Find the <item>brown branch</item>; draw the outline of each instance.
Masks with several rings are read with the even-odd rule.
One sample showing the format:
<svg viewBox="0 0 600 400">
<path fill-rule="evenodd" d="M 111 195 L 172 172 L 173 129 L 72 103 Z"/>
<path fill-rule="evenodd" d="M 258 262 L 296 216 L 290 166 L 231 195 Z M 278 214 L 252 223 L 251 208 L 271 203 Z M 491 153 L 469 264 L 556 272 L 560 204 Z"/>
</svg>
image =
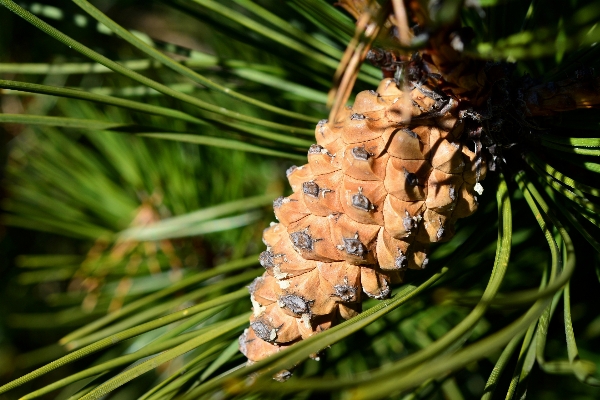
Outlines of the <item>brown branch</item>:
<svg viewBox="0 0 600 400">
<path fill-rule="evenodd" d="M 392 0 L 392 4 L 394 13 L 394 22 L 397 28 L 398 34 L 398 40 L 402 46 L 407 47 L 410 45 L 410 41 L 413 35 L 409 28 L 408 19 L 406 8 L 403 0 Z"/>
<path fill-rule="evenodd" d="M 484 70 L 484 62 L 467 57 L 460 51 L 463 44 L 456 27 L 449 27 L 436 32 L 431 38 L 427 47 L 421 53 L 424 61 L 428 63 L 431 70 L 440 74 L 441 78 L 437 84 L 446 93 L 461 101 L 466 101 L 473 105 L 479 105 L 486 100 L 489 94 L 490 84 Z"/>
<path fill-rule="evenodd" d="M 557 82 L 551 82 L 535 86 L 530 88 L 525 91 L 523 96 L 525 103 L 526 112 L 528 116 L 548 116 L 556 114 L 560 112 L 578 109 L 593 108 L 600 108 L 600 78 L 582 78 L 576 79 L 571 78 Z"/>
<path fill-rule="evenodd" d="M 348 100 L 359 73 L 360 68 L 372 44 L 379 33 L 382 26 L 382 22 L 386 14 L 386 10 L 379 7 L 375 4 L 373 8 L 369 10 L 363 11 L 358 20 L 355 35 L 349 44 L 342 58 L 334 76 L 334 83 L 328 95 L 328 105 L 331 105 L 331 111 L 328 120 L 335 121 Z"/>
<path fill-rule="evenodd" d="M 413 35 L 409 27 L 412 23 L 424 28 L 430 28 L 427 46 L 419 52 L 428 70 L 429 76 L 428 83 L 456 99 L 474 106 L 480 106 L 488 97 L 492 86 L 484 70 L 484 62 L 465 56 L 462 50 L 469 38 L 469 29 L 462 29 L 459 20 L 443 26 L 435 26 L 422 2 L 417 0 L 390 0 L 382 10 L 376 3 L 365 0 L 341 0 L 338 4 L 357 18 L 357 33 L 349 46 L 336 75 L 336 82 L 340 82 L 339 91 L 343 93 L 345 88 L 341 81 L 345 78 L 344 84 L 353 85 L 355 77 L 351 76 L 357 71 L 344 71 L 349 67 L 355 68 L 362 62 L 366 47 L 362 46 L 365 36 L 364 31 L 368 21 L 378 20 L 378 25 L 393 23 L 397 29 L 396 38 L 401 49 L 407 47 Z M 336 115 L 341 106 L 340 100 L 347 100 L 335 87 L 330 93 L 330 100 L 336 95 L 336 104 L 331 115 Z M 359 40 L 362 34 L 363 40 Z"/>
</svg>

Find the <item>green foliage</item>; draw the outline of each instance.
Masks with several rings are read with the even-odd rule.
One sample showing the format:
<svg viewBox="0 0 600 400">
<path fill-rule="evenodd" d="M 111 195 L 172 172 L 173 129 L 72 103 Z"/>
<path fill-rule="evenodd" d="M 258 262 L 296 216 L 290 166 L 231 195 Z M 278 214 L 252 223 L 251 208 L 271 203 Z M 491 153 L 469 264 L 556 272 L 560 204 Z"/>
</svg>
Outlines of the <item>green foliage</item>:
<svg viewBox="0 0 600 400">
<path fill-rule="evenodd" d="M 4 178 L 3 224 L 35 231 L 44 253 L 20 255 L 11 284 L 25 294 L 44 293 L 8 311 L 7 325 L 0 325 L 0 362 L 9 357 L 1 341 L 3 332 L 37 332 L 52 329 L 62 336 L 59 344 L 22 356 L 20 368 L 0 370 L 6 378 L 0 392 L 19 393 L 26 398 L 96 399 L 111 393 L 109 398 L 178 399 L 217 398 L 307 398 L 311 396 L 360 399 L 393 398 L 523 398 L 590 398 L 599 396 L 597 380 L 599 321 L 595 305 L 598 264 L 600 142 L 596 110 L 579 110 L 541 119 L 521 132 L 537 139 L 522 145 L 524 161 L 508 159 L 503 174 L 489 174 L 476 216 L 461 223 L 453 240 L 434 248 L 427 271 L 411 272 L 389 300 L 366 303 L 364 313 L 255 364 L 246 365 L 234 339 L 246 328 L 250 303 L 244 286 L 262 272 L 257 261 L 262 230 L 272 218 L 270 202 L 285 191 L 283 172 L 293 161 L 303 161 L 316 121 L 326 116 L 325 93 L 354 30 L 353 19 L 323 0 L 258 1 L 166 0 L 160 3 L 127 1 L 116 4 L 78 0 L 59 7 L 1 0 L 0 78 L 1 122 L 12 136 Z M 535 1 L 488 1 L 461 11 L 461 20 L 475 31 L 475 40 L 464 49 L 472 57 L 515 62 L 517 73 L 529 73 L 542 80 L 572 77 L 580 67 L 597 68 L 599 5 L 592 1 L 563 1 L 554 7 Z M 461 9 L 462 1 L 447 1 L 431 7 L 432 19 L 441 25 Z M 363 64 L 355 90 L 376 86 L 381 72 Z M 25 56 L 9 33 L 29 32 L 37 42 Z M 169 22 L 155 32 L 138 27 L 146 16 Z M 294 377 L 284 384 L 274 382 L 271 375 L 297 365 Z M 159 41 L 169 36 L 192 44 L 193 50 Z M 320 351 L 320 361 L 306 360 Z"/>
</svg>

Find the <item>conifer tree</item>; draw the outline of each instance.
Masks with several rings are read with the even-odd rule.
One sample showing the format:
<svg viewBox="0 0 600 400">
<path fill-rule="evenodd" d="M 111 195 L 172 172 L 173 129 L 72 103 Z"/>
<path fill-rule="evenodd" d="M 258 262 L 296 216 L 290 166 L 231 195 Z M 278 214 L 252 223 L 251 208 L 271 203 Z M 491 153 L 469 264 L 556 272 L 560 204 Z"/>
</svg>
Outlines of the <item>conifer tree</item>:
<svg viewBox="0 0 600 400">
<path fill-rule="evenodd" d="M 0 0 L 3 21 L 0 66 L 1 123 L 12 136 L 4 180 L 3 222 L 10 227 L 29 229 L 44 254 L 25 254 L 16 259 L 21 271 L 2 297 L 10 307 L 10 332 L 45 333 L 50 326 L 62 335 L 57 345 L 25 357 L 0 388 L 0 396 L 95 399 L 110 395 L 149 399 L 254 398 L 496 398 L 597 396 L 597 313 L 594 306 L 598 261 L 598 179 L 600 82 L 597 77 L 600 6 L 592 1 L 561 2 L 553 8 L 538 2 L 385 0 L 344 0 L 335 4 L 322 0 L 256 1 L 170 0 L 165 2 L 106 4 L 81 0 L 55 5 Z M 21 32 L 32 33 L 31 55 L 19 48 Z M 147 29 L 149 20 L 161 21 L 162 29 Z"/>
</svg>

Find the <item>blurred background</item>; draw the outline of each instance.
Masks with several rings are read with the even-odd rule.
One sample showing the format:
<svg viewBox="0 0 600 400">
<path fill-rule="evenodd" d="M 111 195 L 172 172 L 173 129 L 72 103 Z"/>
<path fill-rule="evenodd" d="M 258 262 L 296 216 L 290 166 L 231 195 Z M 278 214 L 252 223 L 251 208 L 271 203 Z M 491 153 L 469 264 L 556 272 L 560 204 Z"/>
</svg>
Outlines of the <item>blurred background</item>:
<svg viewBox="0 0 600 400">
<path fill-rule="evenodd" d="M 18 124 L 2 124 L 2 204 L 0 288 L 0 381 L 6 382 L 64 353 L 57 341 L 69 332 L 120 306 L 126 301 L 159 290 L 195 272 L 262 251 L 261 233 L 273 218 L 270 202 L 288 189 L 284 171 L 293 164 L 291 160 L 236 150 L 136 137 L 126 133 L 104 132 L 100 134 L 82 130 Z M 233 77 L 222 62 L 233 60 L 244 66 L 256 59 L 268 66 L 268 54 L 257 55 L 254 49 L 160 2 L 110 1 L 95 3 L 117 21 L 167 44 L 183 46 L 169 52 L 175 59 L 190 59 L 189 49 L 196 49 L 212 79 L 228 79 L 228 86 L 270 102 L 274 94 L 255 83 Z M 89 63 L 84 57 L 0 7 L 0 62 L 23 66 L 32 63 L 42 66 Z M 61 30 L 104 55 L 119 60 L 140 60 L 144 56 L 105 31 L 71 2 L 26 3 L 25 7 Z M 1 70 L 1 77 L 55 86 L 81 87 L 94 93 L 114 95 L 165 107 L 174 105 L 162 95 L 115 74 L 86 72 L 82 71 L 27 73 Z M 22 92 L 0 93 L 1 112 L 99 119 L 147 125 L 149 116 L 113 107 L 47 96 L 25 96 Z M 150 242 L 124 241 L 115 243 L 114 234 L 132 227 L 142 227 L 158 220 L 207 208 L 209 217 L 199 215 L 193 227 L 186 221 L 187 233 L 173 227 L 162 240 Z M 196 84 L 185 82 L 167 68 L 149 68 L 148 75 L 182 91 L 215 103 L 221 101 Z M 45 378 L 47 382 L 81 369 L 81 365 L 75 364 Z M 180 121 L 156 121 L 165 131 L 185 129 Z M 209 208 L 241 200 L 246 212 L 239 212 L 239 204 L 232 209 L 213 210 Z M 253 113 L 243 104 L 234 104 L 240 112 Z"/>
</svg>

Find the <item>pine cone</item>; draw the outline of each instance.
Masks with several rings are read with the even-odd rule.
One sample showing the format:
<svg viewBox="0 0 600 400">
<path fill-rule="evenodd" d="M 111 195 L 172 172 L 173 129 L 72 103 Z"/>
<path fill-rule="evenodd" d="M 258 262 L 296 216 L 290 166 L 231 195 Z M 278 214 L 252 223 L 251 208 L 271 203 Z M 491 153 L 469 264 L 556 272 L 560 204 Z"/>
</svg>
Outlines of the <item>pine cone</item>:
<svg viewBox="0 0 600 400">
<path fill-rule="evenodd" d="M 249 327 L 240 338 L 240 349 L 250 361 L 257 361 L 287 346 L 330 327 L 341 319 L 347 319 L 360 313 L 362 294 L 381 300 L 390 294 L 390 284 L 400 282 L 406 269 L 426 268 L 429 243 L 448 241 L 453 236 L 455 220 L 471 215 L 477 208 L 476 191 L 486 172 L 485 162 L 461 143 L 464 124 L 459 117 L 457 102 L 425 86 L 416 85 L 409 93 L 402 92 L 392 79 L 384 79 L 376 91 L 365 91 L 358 94 L 354 106 L 346 109 L 337 121 L 320 120 L 316 128 L 316 144 L 309 148 L 307 165 L 289 168 L 287 175 L 294 193 L 286 198 L 280 197 L 274 201 L 274 211 L 279 222 L 266 229 L 262 237 L 268 249 L 260 255 L 260 262 L 267 271 L 249 286 L 254 311 Z"/>
</svg>

